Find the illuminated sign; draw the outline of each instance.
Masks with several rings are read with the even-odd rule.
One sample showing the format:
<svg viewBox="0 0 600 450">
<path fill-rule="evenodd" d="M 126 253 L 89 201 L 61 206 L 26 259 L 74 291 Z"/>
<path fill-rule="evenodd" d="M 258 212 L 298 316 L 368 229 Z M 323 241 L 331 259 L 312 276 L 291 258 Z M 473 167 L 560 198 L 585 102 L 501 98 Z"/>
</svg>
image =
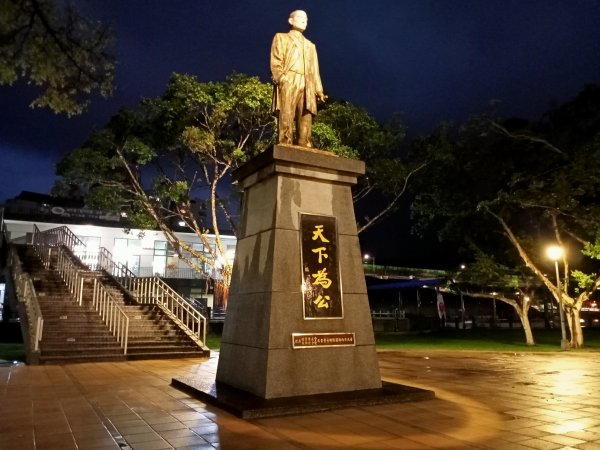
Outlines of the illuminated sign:
<svg viewBox="0 0 600 450">
<path fill-rule="evenodd" d="M 343 311 L 338 253 L 338 246 L 336 217 L 300 214 L 301 250 L 303 307 L 305 319 L 330 319 L 343 318 Z"/>
</svg>

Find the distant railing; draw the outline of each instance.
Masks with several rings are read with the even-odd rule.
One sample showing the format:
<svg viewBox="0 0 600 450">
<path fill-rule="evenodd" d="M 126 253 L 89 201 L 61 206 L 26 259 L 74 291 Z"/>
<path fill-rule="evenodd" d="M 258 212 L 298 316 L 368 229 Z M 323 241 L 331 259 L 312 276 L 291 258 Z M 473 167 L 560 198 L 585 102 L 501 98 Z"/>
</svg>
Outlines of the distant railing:
<svg viewBox="0 0 600 450">
<path fill-rule="evenodd" d="M 176 268 L 172 269 L 168 268 L 160 271 L 156 271 L 153 267 L 141 267 L 137 269 L 137 276 L 142 277 L 146 277 L 159 276 L 164 278 L 187 279 L 206 279 L 207 275 L 196 270 L 191 268 Z"/>
<path fill-rule="evenodd" d="M 439 277 L 441 278 L 450 276 L 452 272 L 445 270 L 427 269 L 380 265 L 375 265 L 371 263 L 363 262 L 363 270 L 365 274 L 376 275 L 385 278 L 385 277 L 404 276 L 427 277 Z"/>
<path fill-rule="evenodd" d="M 44 322 L 34 286 L 30 276 L 22 270 L 22 265 L 14 246 L 11 246 L 9 253 L 9 264 L 12 269 L 12 276 L 18 301 L 24 304 L 27 317 L 29 344 L 31 349 L 37 353 L 39 350 L 39 344 L 42 339 Z"/>
<path fill-rule="evenodd" d="M 162 280 L 157 277 L 148 277 L 134 279 L 134 287 L 133 291 L 138 302 L 146 304 L 156 304 L 173 320 L 177 323 L 180 327 L 198 346 L 202 347 L 206 341 L 206 327 L 207 319 L 188 302 Z"/>
<path fill-rule="evenodd" d="M 103 284 L 96 279 L 93 280 L 93 298 L 92 302 L 93 306 L 116 338 L 123 349 L 125 355 L 127 354 L 128 344 L 129 322 L 129 318 L 118 302 L 107 289 L 104 288 Z"/>
<path fill-rule="evenodd" d="M 385 311 L 378 311 L 372 310 L 371 313 L 371 317 L 374 319 L 404 319 L 405 317 L 405 311 L 403 310 Z"/>
<path fill-rule="evenodd" d="M 34 226 L 33 245 L 40 244 L 53 247 L 63 245 L 69 248 L 74 254 L 78 248 L 86 248 L 85 244 L 67 227 L 63 226 L 41 232 L 35 224 Z"/>
<path fill-rule="evenodd" d="M 99 253 L 97 250 L 89 251 L 85 249 L 77 248 L 73 253 L 79 260 L 82 263 L 91 270 L 98 270 L 99 266 Z"/>
</svg>

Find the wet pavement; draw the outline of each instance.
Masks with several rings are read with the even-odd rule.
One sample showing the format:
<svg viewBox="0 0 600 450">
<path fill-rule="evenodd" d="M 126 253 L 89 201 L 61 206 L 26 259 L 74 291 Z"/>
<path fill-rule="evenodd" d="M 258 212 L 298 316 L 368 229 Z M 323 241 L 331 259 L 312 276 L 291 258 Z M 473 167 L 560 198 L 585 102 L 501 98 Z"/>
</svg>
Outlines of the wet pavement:
<svg viewBox="0 0 600 450">
<path fill-rule="evenodd" d="M 214 449 L 441 449 L 600 449 L 600 354 L 574 352 L 534 354 L 471 352 L 389 352 L 379 352 L 382 379 L 389 381 L 434 390 L 436 399 L 417 402 L 351 408 L 301 415 L 251 420 L 243 420 L 193 398 L 169 385 L 173 377 L 214 377 L 218 354 L 207 360 L 197 359 L 91 363 L 55 366 L 0 365 L 0 449 Z"/>
</svg>

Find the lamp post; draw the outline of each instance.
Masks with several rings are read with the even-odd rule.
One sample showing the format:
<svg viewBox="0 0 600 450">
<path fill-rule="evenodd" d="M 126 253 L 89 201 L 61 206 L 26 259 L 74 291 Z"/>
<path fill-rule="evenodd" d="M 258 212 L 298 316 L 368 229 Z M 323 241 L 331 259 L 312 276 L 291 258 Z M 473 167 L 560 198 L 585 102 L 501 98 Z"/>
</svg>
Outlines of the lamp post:
<svg viewBox="0 0 600 450">
<path fill-rule="evenodd" d="M 372 264 L 372 271 L 374 274 L 375 268 L 374 270 L 375 262 L 375 257 L 369 254 L 364 254 L 363 258 L 365 262 L 368 262 L 370 259 Z"/>
<path fill-rule="evenodd" d="M 464 299 L 463 293 L 462 289 L 459 289 L 461 307 L 461 311 L 462 327 L 463 331 L 466 327 L 466 315 Z M 462 271 L 466 269 L 466 265 L 461 263 L 460 268 L 461 272 Z"/>
<path fill-rule="evenodd" d="M 566 333 L 564 315 L 563 307 L 562 302 L 562 293 L 560 280 L 560 276 L 558 266 L 558 261 L 563 255 L 564 251 L 562 247 L 558 246 L 551 246 L 547 248 L 546 253 L 549 258 L 554 261 L 556 275 L 558 295 L 559 311 L 560 322 L 561 328 L 561 350 L 569 350 L 569 343 L 566 337 Z"/>
</svg>

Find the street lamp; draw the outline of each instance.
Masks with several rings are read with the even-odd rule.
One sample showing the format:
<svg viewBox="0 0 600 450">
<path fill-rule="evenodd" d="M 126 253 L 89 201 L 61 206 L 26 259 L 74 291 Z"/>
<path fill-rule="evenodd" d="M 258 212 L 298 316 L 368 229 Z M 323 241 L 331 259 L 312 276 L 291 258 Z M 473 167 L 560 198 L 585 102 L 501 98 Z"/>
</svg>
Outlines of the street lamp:
<svg viewBox="0 0 600 450">
<path fill-rule="evenodd" d="M 365 262 L 369 262 L 367 261 L 371 260 L 372 265 L 372 269 L 373 273 L 375 271 L 374 266 L 375 268 L 375 257 L 369 254 L 364 254 L 363 258 Z"/>
<path fill-rule="evenodd" d="M 466 320 L 465 316 L 466 316 L 465 306 L 463 293 L 462 289 L 459 289 L 461 307 L 461 311 L 462 327 L 463 331 L 466 327 Z M 460 268 L 461 272 L 462 271 L 466 269 L 466 265 L 461 263 Z"/>
<path fill-rule="evenodd" d="M 562 295 L 559 271 L 558 266 L 558 260 L 562 257 L 564 252 L 563 248 L 559 246 L 554 245 L 547 247 L 546 252 L 548 258 L 554 261 L 555 267 L 558 294 L 559 312 L 561 328 L 561 350 L 569 350 L 569 343 L 566 337 L 566 333 L 564 315 L 563 307 L 562 302 Z"/>
</svg>

